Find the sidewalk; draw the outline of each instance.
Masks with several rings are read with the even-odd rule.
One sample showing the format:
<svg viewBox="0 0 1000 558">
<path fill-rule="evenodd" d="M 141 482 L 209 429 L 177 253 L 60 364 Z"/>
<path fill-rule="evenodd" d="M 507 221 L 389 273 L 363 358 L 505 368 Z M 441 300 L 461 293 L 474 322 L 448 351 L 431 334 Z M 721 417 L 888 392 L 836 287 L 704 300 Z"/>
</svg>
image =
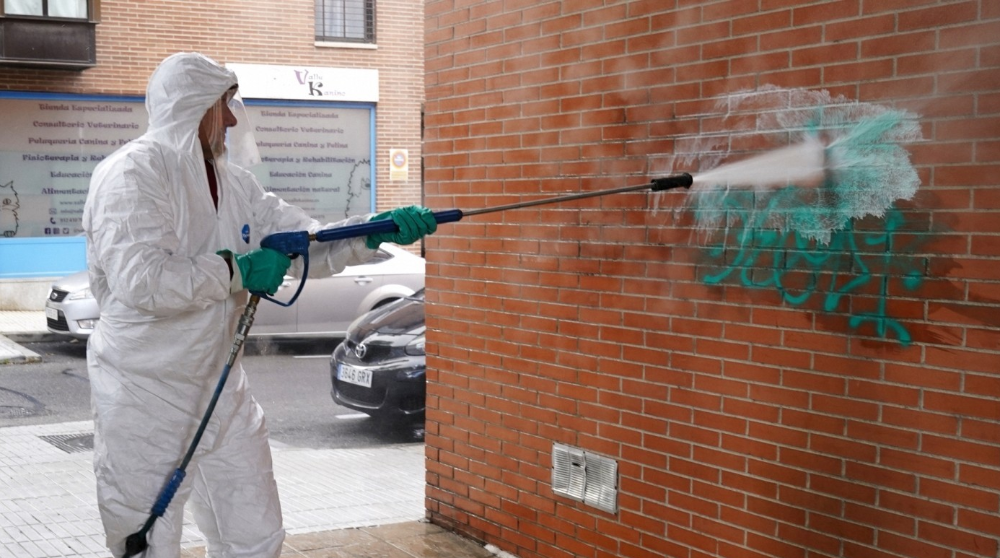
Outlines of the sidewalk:
<svg viewBox="0 0 1000 558">
<path fill-rule="evenodd" d="M 287 535 L 282 557 L 339 558 L 383 557 L 388 558 L 427 558 L 431 557 L 482 558 L 493 556 L 484 546 L 424 521 L 424 444 L 407 444 L 373 448 L 326 450 L 298 448 L 272 442 L 273 459 Z M 109 558 L 105 544 L 96 502 L 92 465 L 92 421 L 0 428 L 0 556 L 7 558 Z M 47 338 L 43 312 L 0 312 L 0 367 L 38 359 L 38 355 L 18 344 Z M 202 536 L 187 513 L 182 541 L 184 558 L 199 558 L 205 556 Z"/>
</svg>

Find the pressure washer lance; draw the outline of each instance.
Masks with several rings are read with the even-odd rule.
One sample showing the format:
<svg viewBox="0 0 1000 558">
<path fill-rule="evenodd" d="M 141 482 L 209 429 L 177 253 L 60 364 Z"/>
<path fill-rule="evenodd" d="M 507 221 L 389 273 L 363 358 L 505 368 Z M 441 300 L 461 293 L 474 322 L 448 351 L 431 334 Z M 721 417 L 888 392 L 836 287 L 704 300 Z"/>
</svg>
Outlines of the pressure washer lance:
<svg viewBox="0 0 1000 558">
<path fill-rule="evenodd" d="M 284 303 L 263 293 L 252 293 L 249 302 L 240 318 L 231 351 L 205 414 L 181 464 L 161 492 L 153 506 L 150 516 L 139 531 L 128 536 L 126 540 L 126 551 L 122 558 L 130 558 L 144 552 L 148 547 L 147 535 L 157 518 L 163 515 L 186 474 L 186 469 L 203 434 L 225 384 L 231 368 L 249 333 L 259 300 L 263 298 L 283 306 L 291 306 L 299 296 L 308 276 L 308 246 L 313 241 L 324 242 L 366 236 L 377 233 L 391 233 L 399 230 L 391 219 L 383 219 L 360 224 L 323 230 L 311 234 L 306 231 L 281 232 L 266 236 L 260 246 L 280 251 L 290 257 L 303 256 L 302 279 L 297 290 L 290 300 Z M 464 217 L 601 196 L 642 190 L 661 191 L 682 187 L 689 189 L 693 182 L 692 175 L 685 173 L 672 176 L 654 179 L 648 184 L 593 191 L 465 211 L 458 209 L 445 210 L 432 213 L 437 223 L 457 222 Z"/>
<path fill-rule="evenodd" d="M 306 231 L 298 231 L 275 233 L 264 238 L 261 243 L 262 247 L 271 248 L 292 257 L 301 255 L 304 259 L 303 278 L 308 275 L 308 246 L 313 241 L 324 242 L 366 236 L 378 233 L 391 233 L 400 230 L 391 219 L 381 219 L 354 225 L 322 230 L 311 234 Z M 661 191 L 683 187 L 690 188 L 694 178 L 686 172 L 671 176 L 655 179 L 646 184 L 592 191 L 464 211 L 459 209 L 444 210 L 432 213 L 438 224 L 460 221 L 464 217 L 576 200 L 613 194 L 644 190 Z M 283 306 L 290 306 L 298 297 L 305 283 L 304 278 L 297 290 L 288 302 L 281 302 L 265 295 L 261 297 Z"/>
</svg>

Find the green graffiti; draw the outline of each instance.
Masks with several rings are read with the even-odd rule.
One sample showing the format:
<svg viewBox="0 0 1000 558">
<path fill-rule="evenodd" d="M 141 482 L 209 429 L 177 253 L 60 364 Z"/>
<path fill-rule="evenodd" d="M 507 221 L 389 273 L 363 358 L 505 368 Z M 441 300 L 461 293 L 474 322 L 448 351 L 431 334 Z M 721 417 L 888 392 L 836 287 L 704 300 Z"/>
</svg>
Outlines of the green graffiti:
<svg viewBox="0 0 1000 558">
<path fill-rule="evenodd" d="M 788 203 L 787 196 L 798 195 L 790 189 L 768 199 L 764 207 L 753 209 L 732 196 L 719 201 L 727 207 L 724 242 L 708 248 L 708 258 L 726 262 L 703 276 L 704 283 L 710 285 L 734 283 L 750 288 L 776 290 L 785 304 L 800 307 L 816 297 L 825 312 L 847 312 L 849 328 L 855 331 L 871 325 L 876 335 L 884 339 L 892 337 L 905 347 L 911 344 L 912 336 L 906 327 L 889 313 L 890 286 L 893 280 L 898 280 L 904 289 L 912 291 L 922 286 L 927 261 L 903 252 L 896 245 L 896 239 L 905 224 L 902 213 L 893 208 L 880 220 L 882 230 L 858 229 L 853 220 L 847 222 L 844 229 L 832 233 L 828 244 L 821 244 L 810 238 L 808 231 L 783 229 L 774 225 L 787 219 L 802 224 L 809 209 L 796 209 L 783 216 L 780 207 L 803 207 Z M 853 309 L 852 296 L 874 301 L 874 309 L 864 311 Z"/>
</svg>

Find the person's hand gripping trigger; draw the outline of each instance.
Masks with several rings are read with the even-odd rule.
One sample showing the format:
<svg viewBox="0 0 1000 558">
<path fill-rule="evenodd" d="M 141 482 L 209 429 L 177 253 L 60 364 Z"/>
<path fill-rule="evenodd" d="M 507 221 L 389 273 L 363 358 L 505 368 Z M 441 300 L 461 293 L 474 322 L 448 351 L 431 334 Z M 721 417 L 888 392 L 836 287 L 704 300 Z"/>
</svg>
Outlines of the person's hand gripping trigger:
<svg viewBox="0 0 1000 558">
<path fill-rule="evenodd" d="M 281 284 L 292 261 L 284 253 L 268 248 L 258 248 L 244 254 L 235 254 L 228 250 L 223 250 L 217 253 L 228 260 L 233 271 L 230 292 L 234 293 L 246 289 L 252 292 L 274 295 Z"/>
<path fill-rule="evenodd" d="M 412 244 L 426 235 L 434 233 L 437 227 L 437 222 L 431 210 L 424 207 L 414 205 L 399 208 L 384 212 L 374 216 L 371 221 L 383 219 L 391 219 L 400 230 L 389 233 L 377 233 L 366 236 L 366 246 L 370 249 L 376 249 L 383 242 L 391 242 L 402 245 Z"/>
</svg>

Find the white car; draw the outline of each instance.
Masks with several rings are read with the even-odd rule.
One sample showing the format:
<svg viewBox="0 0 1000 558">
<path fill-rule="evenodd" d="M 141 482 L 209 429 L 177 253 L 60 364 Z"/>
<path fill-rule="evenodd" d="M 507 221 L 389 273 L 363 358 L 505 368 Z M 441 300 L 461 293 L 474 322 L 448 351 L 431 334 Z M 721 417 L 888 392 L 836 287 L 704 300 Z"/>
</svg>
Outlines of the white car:
<svg viewBox="0 0 1000 558">
<path fill-rule="evenodd" d="M 322 278 L 309 278 L 298 299 L 288 308 L 263 300 L 259 303 L 250 336 L 319 337 L 343 337 L 351 323 L 366 312 L 395 300 L 411 295 L 424 287 L 425 259 L 395 245 L 383 242 L 374 258 L 366 264 L 347 267 L 342 273 Z M 86 339 L 92 332 L 99 318 L 99 308 L 90 290 L 88 274 L 84 271 L 53 281 L 45 308 L 48 328 L 50 332 Z M 273 298 L 287 302 L 298 288 L 300 281 L 288 275 Z"/>
</svg>

